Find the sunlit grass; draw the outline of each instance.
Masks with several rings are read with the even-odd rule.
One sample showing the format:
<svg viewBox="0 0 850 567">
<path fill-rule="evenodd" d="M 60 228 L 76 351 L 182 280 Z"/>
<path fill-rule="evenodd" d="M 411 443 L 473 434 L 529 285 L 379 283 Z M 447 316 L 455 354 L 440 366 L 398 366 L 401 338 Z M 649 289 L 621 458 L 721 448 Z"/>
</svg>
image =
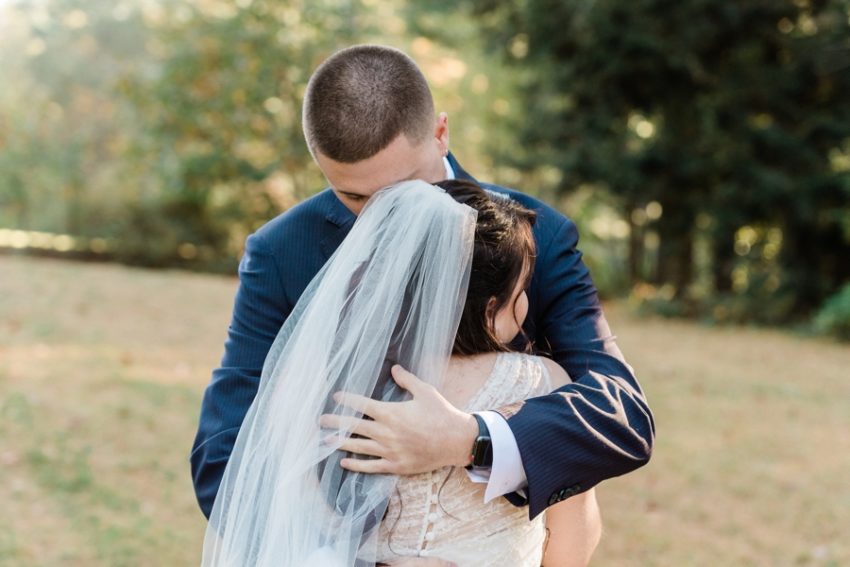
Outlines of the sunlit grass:
<svg viewBox="0 0 850 567">
<path fill-rule="evenodd" d="M 202 391 L 219 357 L 236 283 L 234 279 L 175 272 L 156 272 L 109 266 L 0 256 L 0 565 L 197 565 L 205 523 L 193 498 L 188 462 Z M 608 316 L 630 363 L 637 369 L 657 416 L 658 438 L 652 463 L 635 474 L 603 483 L 599 489 L 606 530 L 595 565 L 840 565 L 850 563 L 846 527 L 850 522 L 850 379 L 850 348 L 829 342 L 797 339 L 784 333 L 733 328 L 710 328 L 679 322 L 636 319 L 614 304 Z"/>
<path fill-rule="evenodd" d="M 232 280 L 131 270 L 109 266 L 0 258 L 0 380 L 0 462 L 5 477 L 0 487 L 0 564 L 45 565 L 180 565 L 196 563 L 204 522 L 194 501 L 188 470 L 188 455 L 196 423 L 199 400 L 210 367 L 216 363 L 228 316 Z"/>
</svg>

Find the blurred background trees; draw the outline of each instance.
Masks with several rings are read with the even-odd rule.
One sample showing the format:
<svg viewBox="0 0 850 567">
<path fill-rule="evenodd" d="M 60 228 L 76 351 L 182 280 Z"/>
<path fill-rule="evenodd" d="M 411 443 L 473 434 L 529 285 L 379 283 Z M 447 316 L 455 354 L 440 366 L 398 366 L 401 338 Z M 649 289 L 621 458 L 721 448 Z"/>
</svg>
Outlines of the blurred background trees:
<svg viewBox="0 0 850 567">
<path fill-rule="evenodd" d="M 803 318 L 850 279 L 850 27 L 847 1 L 776 1 L 736 2 L 645 0 L 619 2 L 612 0 L 508 3 L 469 0 L 463 8 L 482 23 L 482 35 L 490 39 L 490 47 L 521 74 L 519 97 L 526 112 L 516 120 L 520 151 L 501 155 L 525 170 L 555 166 L 559 169 L 558 193 L 568 194 L 584 184 L 611 195 L 627 228 L 626 283 L 675 312 L 725 319 L 785 322 Z"/>
<path fill-rule="evenodd" d="M 324 187 L 322 176 L 310 159 L 300 131 L 300 102 L 310 72 L 332 51 L 354 42 L 377 41 L 403 48 L 420 63 L 433 86 L 439 108 L 450 113 L 453 151 L 475 176 L 517 187 L 554 203 L 580 224 L 583 250 L 599 287 L 607 295 L 629 293 L 642 304 L 660 312 L 722 321 L 799 322 L 815 318 L 819 329 L 838 333 L 850 322 L 850 51 L 850 0 L 769 0 L 714 2 L 707 0 L 570 0 L 509 3 L 480 0 L 411 2 L 304 0 L 170 1 L 40 0 L 0 3 L 0 230 L 15 247 L 29 246 L 20 230 L 66 234 L 77 250 L 138 264 L 232 271 L 246 236 L 269 218 Z"/>
</svg>

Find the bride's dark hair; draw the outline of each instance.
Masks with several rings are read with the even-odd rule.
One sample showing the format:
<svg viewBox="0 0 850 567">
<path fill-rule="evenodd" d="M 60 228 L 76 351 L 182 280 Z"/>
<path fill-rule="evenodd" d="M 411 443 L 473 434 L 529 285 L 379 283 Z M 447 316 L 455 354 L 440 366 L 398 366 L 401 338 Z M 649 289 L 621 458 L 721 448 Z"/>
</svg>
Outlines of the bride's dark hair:
<svg viewBox="0 0 850 567">
<path fill-rule="evenodd" d="M 495 316 L 510 301 L 520 278 L 524 276 L 523 287 L 527 288 L 531 280 L 534 265 L 535 249 L 532 227 L 536 219 L 536 213 L 524 207 L 509 197 L 485 190 L 479 185 L 469 180 L 447 180 L 436 183 L 457 201 L 476 209 L 478 213 L 474 241 L 472 265 L 467 296 L 452 354 L 467 355 L 496 351 L 512 350 L 497 338 L 495 331 Z M 527 337 L 521 329 L 527 348 L 531 347 Z M 490 298 L 495 298 L 495 304 L 488 309 Z M 517 321 L 518 327 L 522 328 L 521 322 Z"/>
</svg>

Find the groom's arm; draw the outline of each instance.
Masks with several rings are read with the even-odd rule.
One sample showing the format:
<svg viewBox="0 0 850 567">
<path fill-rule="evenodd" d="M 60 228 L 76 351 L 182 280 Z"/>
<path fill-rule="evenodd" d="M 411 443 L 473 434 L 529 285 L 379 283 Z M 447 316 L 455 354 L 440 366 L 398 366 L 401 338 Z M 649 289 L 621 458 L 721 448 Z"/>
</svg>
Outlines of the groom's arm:
<svg viewBox="0 0 850 567">
<path fill-rule="evenodd" d="M 573 222 L 559 215 L 561 222 L 536 261 L 536 297 L 532 299 L 538 338 L 548 342 L 554 359 L 568 372 L 573 382 L 548 395 L 531 399 L 496 410 L 506 419 L 516 440 L 528 485 L 526 492 L 532 518 L 549 506 L 592 487 L 603 480 L 629 472 L 645 464 L 650 457 L 654 439 L 654 421 L 646 400 L 632 370 L 625 361 L 609 328 L 588 271 L 577 248 L 578 233 Z"/>
<path fill-rule="evenodd" d="M 493 467 L 478 480 L 487 481 L 486 498 L 502 494 L 516 505 L 528 504 L 532 519 L 549 506 L 592 488 L 601 481 L 637 469 L 649 460 L 654 440 L 654 420 L 632 369 L 626 364 L 606 323 L 594 285 L 577 249 L 578 234 L 573 222 L 546 206 L 538 219 L 549 226 L 538 228 L 541 235 L 530 304 L 537 338 L 548 342 L 555 359 L 575 381 L 549 394 L 500 408 L 493 412 L 482 412 L 493 439 Z M 477 429 L 473 417 L 454 408 L 435 389 L 406 371 L 393 378 L 414 397 L 405 403 L 357 399 L 341 402 L 370 416 L 368 441 L 350 438 L 340 446 L 345 450 L 380 457 L 376 459 L 343 459 L 342 467 L 365 473 L 415 474 L 449 465 L 462 466 L 468 464 Z M 354 433 L 365 434 L 364 419 L 352 429 Z M 325 424 L 334 428 L 332 415 Z M 510 456 L 518 451 L 520 459 Z"/>
<path fill-rule="evenodd" d="M 215 370 L 203 398 L 198 429 L 190 458 L 193 481 L 198 502 L 205 516 L 209 517 L 227 463 L 243 420 L 257 392 L 264 360 L 281 326 L 291 310 L 285 299 L 276 260 L 259 234 L 248 238 L 245 251 L 239 267 L 240 284 L 236 296 L 224 354 L 219 368 Z"/>
</svg>

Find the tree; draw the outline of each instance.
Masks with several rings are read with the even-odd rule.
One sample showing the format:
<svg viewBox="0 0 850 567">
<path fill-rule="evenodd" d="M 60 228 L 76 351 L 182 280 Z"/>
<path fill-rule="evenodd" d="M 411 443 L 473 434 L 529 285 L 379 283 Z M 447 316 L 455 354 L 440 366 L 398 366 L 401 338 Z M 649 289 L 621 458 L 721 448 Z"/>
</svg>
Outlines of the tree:
<svg viewBox="0 0 850 567">
<path fill-rule="evenodd" d="M 661 217 L 645 226 L 658 234 L 657 274 L 643 274 L 661 285 L 671 286 L 677 298 L 687 300 L 696 277 L 694 239 L 706 239 L 712 252 L 713 298 L 701 305 L 706 309 L 724 295 L 733 296 L 741 317 L 781 321 L 805 315 L 850 277 L 850 239 L 845 226 L 850 209 L 848 141 L 850 137 L 850 32 L 848 0 L 775 0 L 719 2 L 708 0 L 563 1 L 537 0 L 521 3 L 470 0 L 461 4 L 480 20 L 491 46 L 522 71 L 522 106 L 527 114 L 519 128 L 524 152 L 505 156 L 527 170 L 553 163 L 563 172 L 558 188 L 563 193 L 580 184 L 596 183 L 618 197 L 626 220 L 652 202 L 660 206 Z M 631 253 L 641 255 L 640 241 L 634 240 Z M 639 273 L 640 258 L 634 258 L 631 269 Z"/>
</svg>

